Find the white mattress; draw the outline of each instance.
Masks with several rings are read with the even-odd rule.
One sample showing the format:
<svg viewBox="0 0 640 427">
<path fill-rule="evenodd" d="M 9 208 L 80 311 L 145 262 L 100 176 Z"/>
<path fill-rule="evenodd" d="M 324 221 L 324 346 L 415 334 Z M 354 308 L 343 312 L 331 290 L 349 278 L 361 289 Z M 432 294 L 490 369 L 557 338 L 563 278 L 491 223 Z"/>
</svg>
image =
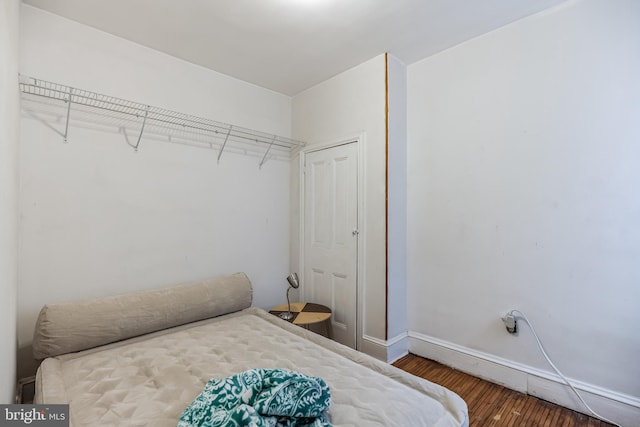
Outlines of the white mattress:
<svg viewBox="0 0 640 427">
<path fill-rule="evenodd" d="M 323 378 L 331 389 L 332 403 L 329 413 L 332 423 L 337 426 L 468 426 L 467 406 L 459 396 L 445 388 L 424 380 L 296 326 L 287 323 L 259 309 L 249 308 L 233 315 L 224 316 L 81 352 L 45 359 L 38 372 L 36 387 L 36 403 L 69 403 L 72 426 L 175 426 L 182 412 L 202 390 L 208 379 L 225 377 L 250 368 L 283 368 Z"/>
</svg>

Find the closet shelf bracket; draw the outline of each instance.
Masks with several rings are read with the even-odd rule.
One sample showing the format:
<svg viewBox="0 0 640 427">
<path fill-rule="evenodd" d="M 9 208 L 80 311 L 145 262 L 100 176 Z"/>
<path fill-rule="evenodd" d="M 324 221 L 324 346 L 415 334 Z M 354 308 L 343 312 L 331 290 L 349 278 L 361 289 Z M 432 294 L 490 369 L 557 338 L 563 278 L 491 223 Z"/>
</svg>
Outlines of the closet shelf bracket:
<svg viewBox="0 0 640 427">
<path fill-rule="evenodd" d="M 144 118 L 141 127 L 139 135 L 135 146 L 134 147 L 134 151 L 137 152 L 144 130 L 148 115 L 149 109 L 149 105 L 145 110 Z"/>
<path fill-rule="evenodd" d="M 68 137 L 69 122 L 70 116 L 71 107 L 73 92 L 73 88 L 69 87 L 69 95 L 67 101 L 67 109 L 66 120 L 65 129 L 63 137 L 64 144 L 68 142 L 67 136 Z"/>
<path fill-rule="evenodd" d="M 226 135 L 223 143 L 219 151 L 217 158 L 217 161 L 219 164 L 221 156 L 225 147 L 227 143 L 233 127 L 231 124 L 229 127 L 229 129 Z"/>
<path fill-rule="evenodd" d="M 277 136 L 274 135 L 274 136 L 259 164 L 259 168 L 261 169 L 263 164 L 265 163 L 267 156 L 269 153 Z"/>
</svg>

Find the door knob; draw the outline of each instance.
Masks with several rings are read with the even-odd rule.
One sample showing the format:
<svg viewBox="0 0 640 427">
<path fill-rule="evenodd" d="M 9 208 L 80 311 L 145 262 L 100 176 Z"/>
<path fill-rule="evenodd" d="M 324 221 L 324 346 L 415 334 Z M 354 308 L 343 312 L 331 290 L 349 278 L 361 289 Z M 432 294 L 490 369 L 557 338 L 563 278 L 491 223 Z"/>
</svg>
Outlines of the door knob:
<svg viewBox="0 0 640 427">
<path fill-rule="evenodd" d="M 354 236 L 357 236 L 359 234 L 359 230 L 358 229 L 354 229 L 352 232 L 353 237 Z"/>
</svg>

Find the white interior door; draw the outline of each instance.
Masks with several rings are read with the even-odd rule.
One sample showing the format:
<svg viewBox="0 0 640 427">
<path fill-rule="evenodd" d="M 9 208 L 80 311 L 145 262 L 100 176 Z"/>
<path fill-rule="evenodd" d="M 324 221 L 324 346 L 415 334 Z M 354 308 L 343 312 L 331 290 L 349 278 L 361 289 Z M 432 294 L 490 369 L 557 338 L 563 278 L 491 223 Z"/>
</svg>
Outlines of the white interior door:
<svg viewBox="0 0 640 427">
<path fill-rule="evenodd" d="M 358 214 L 358 179 L 357 144 L 354 142 L 338 146 L 307 153 L 305 159 L 304 192 L 304 297 L 308 301 L 322 304 L 332 308 L 332 333 L 335 340 L 356 349 L 357 290 Z"/>
</svg>

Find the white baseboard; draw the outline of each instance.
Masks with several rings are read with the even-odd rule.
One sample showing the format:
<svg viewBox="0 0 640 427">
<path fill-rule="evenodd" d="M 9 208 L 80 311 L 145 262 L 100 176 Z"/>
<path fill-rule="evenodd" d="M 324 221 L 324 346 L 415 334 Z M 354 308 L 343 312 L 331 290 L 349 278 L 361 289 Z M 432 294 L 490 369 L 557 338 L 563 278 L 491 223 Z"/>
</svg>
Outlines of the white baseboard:
<svg viewBox="0 0 640 427">
<path fill-rule="evenodd" d="M 379 360 L 386 361 L 387 359 L 387 350 L 386 341 L 373 337 L 367 335 L 363 335 L 360 344 L 359 350 Z"/>
<path fill-rule="evenodd" d="M 408 354 L 409 348 L 409 337 L 407 333 L 403 333 L 391 339 L 387 340 L 387 357 L 386 361 L 391 364 Z"/>
<path fill-rule="evenodd" d="M 464 347 L 415 332 L 408 332 L 408 348 L 411 353 L 434 360 L 459 370 L 492 382 L 557 404 L 585 414 L 591 415 L 561 378 L 554 374 L 492 355 Z M 580 393 L 589 406 L 600 415 L 625 427 L 640 426 L 640 399 L 583 382 L 571 380 L 572 384 Z"/>
<path fill-rule="evenodd" d="M 408 342 L 409 336 L 405 333 L 397 336 L 389 340 L 383 340 L 373 337 L 365 335 L 362 338 L 360 351 L 361 351 L 387 363 L 392 363 L 407 354 L 409 346 Z"/>
</svg>

